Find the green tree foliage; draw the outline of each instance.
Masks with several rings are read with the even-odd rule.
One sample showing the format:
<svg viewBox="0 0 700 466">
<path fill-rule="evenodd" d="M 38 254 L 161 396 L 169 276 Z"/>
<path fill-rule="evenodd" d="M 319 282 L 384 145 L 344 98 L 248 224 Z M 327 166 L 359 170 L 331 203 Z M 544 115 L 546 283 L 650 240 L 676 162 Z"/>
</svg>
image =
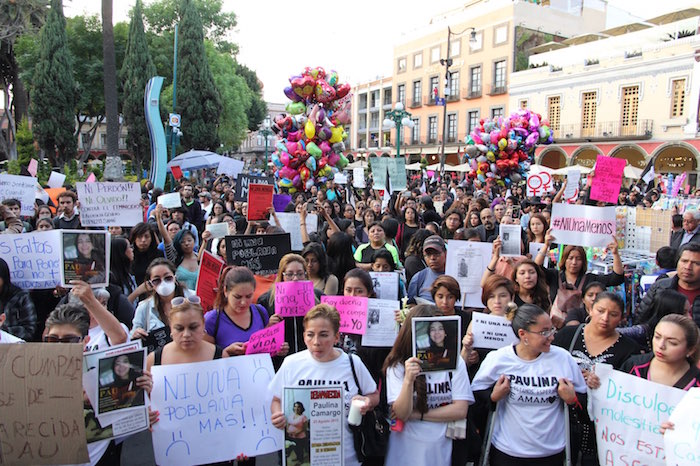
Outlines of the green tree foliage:
<svg viewBox="0 0 700 466">
<path fill-rule="evenodd" d="M 223 108 L 219 93 L 214 83 L 205 52 L 203 30 L 198 11 L 192 4 L 191 0 L 182 0 L 182 18 L 179 29 L 178 48 L 178 78 L 177 101 L 176 110 L 182 115 L 183 131 L 182 146 L 186 151 L 192 148 L 215 150 L 219 146 L 217 133 L 219 119 Z"/>
<path fill-rule="evenodd" d="M 74 115 L 76 86 L 73 78 L 72 59 L 67 43 L 65 27 L 66 23 L 63 13 L 61 0 L 52 0 L 47 20 L 40 33 L 40 57 L 36 65 L 31 93 L 33 128 L 40 146 L 46 152 L 47 156 L 56 162 L 68 160 L 76 154 L 76 140 L 74 135 L 75 121 Z"/>
<path fill-rule="evenodd" d="M 31 159 L 37 157 L 37 152 L 34 143 L 34 138 L 31 130 L 29 126 L 27 118 L 24 118 L 20 123 L 17 128 L 16 138 L 17 142 L 18 160 L 22 165 L 27 165 Z"/>
<path fill-rule="evenodd" d="M 136 172 L 140 177 L 143 162 L 150 154 L 150 140 L 145 120 L 144 103 L 144 94 L 146 85 L 149 79 L 156 75 L 156 69 L 151 59 L 144 30 L 141 0 L 137 0 L 136 4 L 132 10 L 126 54 L 122 66 L 120 74 L 123 95 L 122 100 L 122 114 L 128 130 L 127 143 L 133 163 L 137 167 Z"/>
<path fill-rule="evenodd" d="M 266 116 L 267 114 L 267 106 L 262 96 L 262 86 L 255 72 L 251 70 L 244 65 L 236 63 L 235 73 L 244 78 L 253 95 L 251 106 L 247 111 L 248 119 L 248 129 L 251 131 L 256 131 Z"/>
</svg>

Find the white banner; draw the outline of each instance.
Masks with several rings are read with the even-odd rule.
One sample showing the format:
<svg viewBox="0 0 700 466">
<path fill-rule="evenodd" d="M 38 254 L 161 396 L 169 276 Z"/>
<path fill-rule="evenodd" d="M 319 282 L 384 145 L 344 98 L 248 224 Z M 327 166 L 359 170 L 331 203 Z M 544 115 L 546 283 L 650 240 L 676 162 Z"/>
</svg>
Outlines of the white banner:
<svg viewBox="0 0 700 466">
<path fill-rule="evenodd" d="M 269 354 L 257 354 L 193 363 L 154 366 L 152 370 L 154 387 L 151 396 L 152 409 L 160 412 L 160 421 L 153 426 L 153 442 L 156 464 L 169 465 L 189 465 L 229 461 L 242 454 L 252 457 L 281 450 L 283 446 L 283 431 L 274 427 L 270 420 L 270 397 L 267 386 L 275 374 Z"/>
<path fill-rule="evenodd" d="M 360 167 L 355 167 L 357 168 L 353 168 L 353 187 L 360 189 L 362 189 L 366 187 L 364 172 L 364 168 Z"/>
<path fill-rule="evenodd" d="M 291 213 L 277 212 L 277 217 L 280 222 L 280 226 L 285 232 L 290 234 L 291 248 L 294 251 L 301 251 L 303 248 L 300 225 L 301 222 L 299 214 L 294 212 Z M 310 234 L 317 231 L 317 214 L 307 214 L 306 219 L 306 223 L 307 233 Z M 270 218 L 270 224 L 277 226 L 274 218 Z"/>
<path fill-rule="evenodd" d="M 685 395 L 671 415 L 669 420 L 674 423 L 674 429 L 666 431 L 664 435 L 664 444 L 666 452 L 667 461 L 667 465 L 692 466 L 696 465 L 700 463 L 700 421 L 697 414 L 700 413 L 700 388 L 696 387 L 690 389 Z M 695 415 L 688 415 L 691 413 Z"/>
<path fill-rule="evenodd" d="M 447 245 L 447 254 L 445 274 L 451 276 L 457 280 L 460 285 L 462 296 L 461 300 L 456 306 L 481 308 L 485 307 L 481 301 L 481 296 L 482 292 L 480 284 L 482 276 L 491 259 L 492 251 L 492 244 L 472 241 L 452 240 L 448 240 Z"/>
<path fill-rule="evenodd" d="M 526 184 L 527 186 L 527 197 L 536 196 L 542 196 L 548 193 L 554 192 L 554 188 L 551 176 L 548 172 L 544 171 L 537 173 L 528 173 Z"/>
<path fill-rule="evenodd" d="M 472 312 L 472 323 L 473 347 L 478 348 L 497 349 L 517 342 L 518 340 L 513 331 L 510 321 L 504 317 L 486 314 L 479 312 Z"/>
<path fill-rule="evenodd" d="M 141 191 L 139 183 L 123 182 L 100 182 L 86 183 L 78 182 L 76 188 L 80 205 L 80 212 L 81 226 L 86 227 L 114 226 L 131 227 L 143 221 L 143 210 L 140 204 L 141 198 Z"/>
<path fill-rule="evenodd" d="M 616 207 L 599 207 L 579 205 L 571 205 L 555 202 L 552 206 L 551 223 L 551 233 L 558 244 L 598 247 L 604 247 L 611 243 L 616 232 Z"/>
<path fill-rule="evenodd" d="M 569 201 L 568 200 L 576 198 L 578 195 L 579 185 L 581 173 L 580 170 L 570 170 L 567 175 L 567 183 L 566 188 L 563 194 L 565 200 Z"/>
<path fill-rule="evenodd" d="M 34 213 L 34 202 L 37 189 L 37 181 L 34 177 L 2 174 L 0 177 L 0 201 L 8 199 L 17 199 L 21 204 L 21 210 L 20 215 L 25 216 L 32 216 Z"/>
<path fill-rule="evenodd" d="M 7 262 L 10 272 L 11 280 L 13 284 L 25 290 L 36 289 L 52 289 L 61 284 L 62 257 L 61 238 L 61 230 L 51 230 L 53 231 L 35 232 L 19 234 L 0 234 L 0 256 Z"/>
<path fill-rule="evenodd" d="M 387 300 L 399 300 L 399 272 L 369 272 L 373 282 L 373 287 L 377 298 Z"/>
<path fill-rule="evenodd" d="M 339 184 L 343 184 L 343 185 L 347 184 L 348 178 L 346 174 L 342 173 L 338 173 L 336 174 L 335 174 L 333 179 L 334 183 Z"/>
<path fill-rule="evenodd" d="M 588 389 L 588 407 L 590 418 L 595 421 L 599 463 L 603 465 L 642 465 L 651 466 L 676 465 L 676 462 L 664 462 L 669 453 L 664 451 L 664 439 L 659 430 L 661 423 L 668 421 L 669 417 L 685 394 L 683 390 L 656 383 L 612 369 L 611 365 L 597 364 L 594 369 L 601 382 L 601 386 L 594 390 Z"/>
<path fill-rule="evenodd" d="M 375 299 L 370 298 L 368 301 L 368 306 L 367 325 L 365 333 L 362 337 L 362 345 L 368 347 L 392 347 L 398 334 L 398 325 L 395 319 L 394 311 L 400 310 L 400 302 L 395 300 Z"/>
<path fill-rule="evenodd" d="M 235 179 L 243 170 L 244 166 L 244 162 L 240 160 L 236 160 L 231 158 L 226 157 L 220 161 L 217 170 L 217 174 L 223 174 L 228 175 Z"/>
</svg>

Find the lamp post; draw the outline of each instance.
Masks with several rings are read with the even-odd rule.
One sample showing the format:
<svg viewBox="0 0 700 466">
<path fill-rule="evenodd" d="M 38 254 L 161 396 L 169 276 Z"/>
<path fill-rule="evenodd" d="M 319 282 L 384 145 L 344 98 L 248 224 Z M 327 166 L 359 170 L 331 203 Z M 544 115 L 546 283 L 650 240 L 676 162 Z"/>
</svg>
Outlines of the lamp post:
<svg viewBox="0 0 700 466">
<path fill-rule="evenodd" d="M 396 137 L 396 149 L 397 151 L 396 158 L 400 157 L 401 133 L 401 127 L 406 126 L 413 129 L 414 123 L 410 118 L 412 114 L 404 110 L 404 105 L 400 102 L 395 103 L 394 110 L 386 112 L 384 121 L 383 122 L 383 129 L 390 130 L 396 128 L 397 132 Z"/>
<path fill-rule="evenodd" d="M 263 122 L 261 129 L 257 130 L 259 134 L 263 135 L 265 142 L 265 148 L 264 157 L 263 170 L 267 169 L 266 165 L 268 160 L 268 138 L 275 133 L 271 130 L 271 119 L 269 115 L 267 115 Z"/>
</svg>

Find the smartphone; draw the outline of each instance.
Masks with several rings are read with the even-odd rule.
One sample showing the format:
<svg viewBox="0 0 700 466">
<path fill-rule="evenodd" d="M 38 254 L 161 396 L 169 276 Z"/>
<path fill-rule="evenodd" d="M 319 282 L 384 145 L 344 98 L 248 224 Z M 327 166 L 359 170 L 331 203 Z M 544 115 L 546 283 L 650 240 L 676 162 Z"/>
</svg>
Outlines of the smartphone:
<svg viewBox="0 0 700 466">
<path fill-rule="evenodd" d="M 514 205 L 512 207 L 512 217 L 515 219 L 520 218 L 521 211 L 520 210 L 520 206 Z"/>
<path fill-rule="evenodd" d="M 309 202 L 306 207 L 308 213 L 314 213 L 316 209 L 316 207 L 314 203 L 311 203 Z"/>
</svg>

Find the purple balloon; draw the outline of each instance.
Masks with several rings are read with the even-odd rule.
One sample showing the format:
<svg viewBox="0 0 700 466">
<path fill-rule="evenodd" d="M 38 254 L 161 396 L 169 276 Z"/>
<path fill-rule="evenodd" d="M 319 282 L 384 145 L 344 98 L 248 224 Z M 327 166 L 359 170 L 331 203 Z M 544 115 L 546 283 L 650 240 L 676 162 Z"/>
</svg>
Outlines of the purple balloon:
<svg viewBox="0 0 700 466">
<path fill-rule="evenodd" d="M 288 86 L 284 88 L 284 93 L 286 97 L 295 102 L 298 102 L 302 100 L 302 97 L 296 94 L 292 88 L 291 86 Z"/>
</svg>

